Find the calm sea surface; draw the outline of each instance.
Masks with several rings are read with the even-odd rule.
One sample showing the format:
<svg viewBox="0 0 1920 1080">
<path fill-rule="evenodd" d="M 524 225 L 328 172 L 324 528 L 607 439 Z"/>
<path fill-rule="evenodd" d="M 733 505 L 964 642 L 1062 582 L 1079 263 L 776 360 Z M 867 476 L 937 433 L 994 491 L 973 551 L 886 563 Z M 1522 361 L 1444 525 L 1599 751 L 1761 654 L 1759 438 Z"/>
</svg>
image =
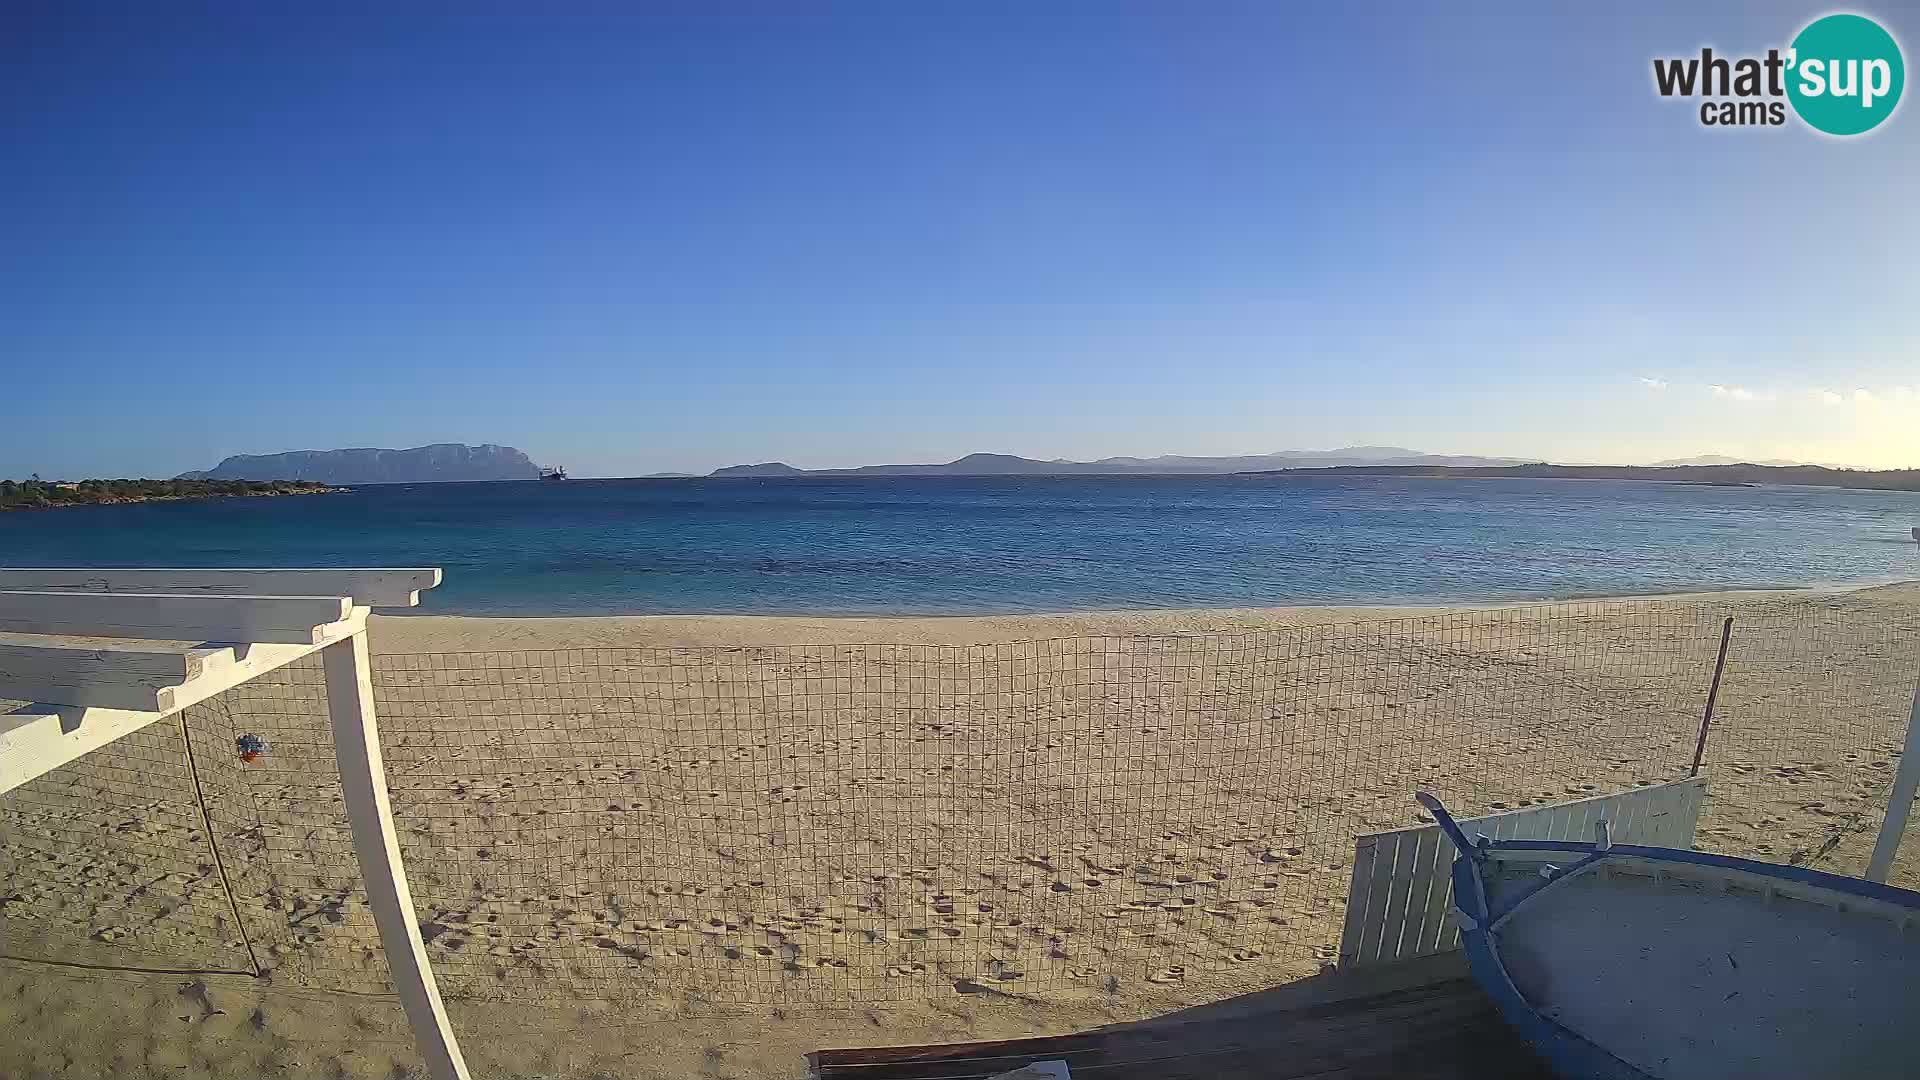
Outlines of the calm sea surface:
<svg viewBox="0 0 1920 1080">
<path fill-rule="evenodd" d="M 724 613 L 960 613 L 1313 603 L 1439 603 L 1920 578 L 1919 494 L 1803 488 L 1721 488 L 1626 482 L 1293 477 L 908 479 L 632 480 L 371 486 L 340 495 L 214 500 L 0 514 L 0 565 L 307 566 L 443 565 L 446 584 L 423 597 L 422 612 L 489 614 Z"/>
</svg>

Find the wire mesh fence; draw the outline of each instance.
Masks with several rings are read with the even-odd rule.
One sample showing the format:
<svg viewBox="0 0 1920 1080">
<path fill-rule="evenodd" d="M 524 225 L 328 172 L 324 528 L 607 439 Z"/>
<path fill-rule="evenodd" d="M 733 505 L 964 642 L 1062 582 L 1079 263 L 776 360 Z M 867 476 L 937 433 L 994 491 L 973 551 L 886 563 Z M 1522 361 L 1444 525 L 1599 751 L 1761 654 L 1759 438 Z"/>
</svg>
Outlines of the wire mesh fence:
<svg viewBox="0 0 1920 1080">
<path fill-rule="evenodd" d="M 1419 821 L 1410 793 L 1430 789 L 1464 813 L 1522 807 L 1674 779 L 1687 774 L 1728 614 L 1736 616 L 1706 759 L 1712 787 L 1700 847 L 1861 873 L 1881 819 L 1920 666 L 1920 621 L 1841 597 L 1782 601 L 1585 603 L 1239 633 L 1074 638 L 999 644 L 616 649 L 374 656 L 374 681 L 391 796 L 424 937 L 444 994 L 476 1000 L 628 999 L 669 1010 L 736 1005 L 848 1005 L 988 991 L 1066 1003 L 1159 984 L 1196 1001 L 1276 984 L 1334 959 L 1355 834 Z M 275 981 L 378 992 L 386 976 L 349 838 L 316 657 L 187 711 L 206 806 L 248 943 Z M 194 852 L 195 795 L 162 725 L 112 761 L 94 755 L 0 799 L 7 905 L 40 865 L 13 838 L 47 826 L 52 795 L 77 808 L 36 848 L 85 864 L 112 856 L 156 875 Z M 60 899 L 69 881 L 42 878 L 32 940 L 17 943 L 9 906 L 7 952 L 53 951 L 144 903 L 116 878 L 79 905 Z M 245 963 L 202 875 L 186 908 L 150 924 L 199 928 L 174 940 L 140 931 L 141 947 Z M 105 825 L 114 819 L 174 823 L 154 836 L 124 834 Z M 248 765 L 231 750 L 248 733 L 266 739 L 268 754 Z M 117 769 L 130 775 L 113 786 L 81 779 Z M 1895 880 L 1916 884 L 1915 862 L 1902 859 Z"/>
<path fill-rule="evenodd" d="M 1842 597 L 1830 602 L 1785 602 L 1757 607 L 1736 617 L 1707 760 L 1711 792 L 1696 846 L 1770 861 L 1809 865 L 1851 875 L 1863 875 L 1887 806 L 1920 676 L 1920 619 L 1912 614 L 1888 620 L 1865 618 Z M 1909 888 L 1920 888 L 1920 845 L 1910 837 L 1888 880 Z"/>
<path fill-rule="evenodd" d="M 176 716 L 134 733 L 0 797 L 0 955 L 78 965 L 163 970 L 186 969 L 253 974 L 242 933 L 221 882 L 217 847 L 211 843 L 192 783 L 184 722 Z"/>
</svg>

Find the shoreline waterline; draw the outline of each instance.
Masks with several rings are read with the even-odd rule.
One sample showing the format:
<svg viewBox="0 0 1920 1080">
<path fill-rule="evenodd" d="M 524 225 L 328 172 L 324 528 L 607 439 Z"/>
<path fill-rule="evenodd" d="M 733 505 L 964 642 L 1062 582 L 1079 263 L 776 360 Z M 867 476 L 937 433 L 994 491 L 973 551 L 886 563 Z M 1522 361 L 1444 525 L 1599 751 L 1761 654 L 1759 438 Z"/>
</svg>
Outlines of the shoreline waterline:
<svg viewBox="0 0 1920 1080">
<path fill-rule="evenodd" d="M 1711 590 L 1451 604 L 1346 605 L 1341 604 L 1195 608 L 1123 609 L 1029 613 L 922 615 L 662 614 L 510 616 L 419 613 L 373 615 L 370 642 L 375 653 L 396 653 L 670 647 L 745 647 L 862 644 L 987 644 L 1076 636 L 1168 636 L 1191 633 L 1253 631 L 1573 604 L 1725 602 L 1734 606 L 1797 598 L 1858 598 L 1861 602 L 1920 607 L 1920 577 L 1888 581 L 1825 583 L 1791 587 Z"/>
</svg>

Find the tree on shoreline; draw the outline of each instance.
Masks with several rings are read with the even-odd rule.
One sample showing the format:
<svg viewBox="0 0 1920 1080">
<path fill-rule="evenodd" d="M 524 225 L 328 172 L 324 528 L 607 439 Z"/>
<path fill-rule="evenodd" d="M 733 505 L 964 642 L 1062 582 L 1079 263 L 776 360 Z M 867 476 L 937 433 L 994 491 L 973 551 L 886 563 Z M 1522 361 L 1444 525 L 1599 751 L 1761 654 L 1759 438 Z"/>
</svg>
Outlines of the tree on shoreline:
<svg viewBox="0 0 1920 1080">
<path fill-rule="evenodd" d="M 89 479 L 76 482 L 50 482 L 41 480 L 37 474 L 25 481 L 0 480 L 0 509 L 27 509 L 197 498 L 263 496 L 321 493 L 342 490 L 314 482 L 296 481 L 108 479 Z"/>
</svg>

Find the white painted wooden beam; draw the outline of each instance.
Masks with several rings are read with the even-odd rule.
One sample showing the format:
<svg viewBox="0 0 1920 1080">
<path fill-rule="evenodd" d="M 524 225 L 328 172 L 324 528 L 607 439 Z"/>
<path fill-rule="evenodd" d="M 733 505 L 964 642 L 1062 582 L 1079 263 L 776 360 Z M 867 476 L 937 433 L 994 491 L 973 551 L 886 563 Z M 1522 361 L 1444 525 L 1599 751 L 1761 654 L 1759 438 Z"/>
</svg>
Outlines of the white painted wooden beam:
<svg viewBox="0 0 1920 1080">
<path fill-rule="evenodd" d="M 420 933 L 394 826 L 377 727 L 365 635 L 361 632 L 323 649 L 330 719 L 355 850 L 393 984 L 415 1034 L 416 1043 L 431 1076 L 438 1080 L 468 1080 L 468 1072 L 446 1014 Z"/>
<path fill-rule="evenodd" d="M 233 646 L 156 649 L 53 644 L 15 644 L 0 642 L 0 689 L 6 696 L 38 702 L 159 712 L 172 712 L 174 690 L 214 668 L 233 664 L 237 658 Z"/>
<path fill-rule="evenodd" d="M 105 593 L 308 596 L 350 596 L 360 606 L 393 607 L 417 605 L 419 592 L 439 586 L 443 577 L 440 568 L 292 569 L 155 569 L 23 568 L 0 570 L 0 590 L 23 591 L 69 590 Z"/>
<path fill-rule="evenodd" d="M 134 594 L 64 591 L 0 592 L 0 632 L 189 641 L 221 641 L 320 644 L 326 627 L 346 619 L 355 609 L 351 598 L 298 596 Z"/>
<path fill-rule="evenodd" d="M 151 724 L 173 713 L 365 630 L 366 608 L 356 608 L 350 618 L 326 628 L 321 641 L 311 644 L 245 644 L 207 647 L 208 651 L 230 653 L 231 661 L 204 665 L 197 676 L 171 689 L 166 710 L 127 709 L 40 702 L 0 715 L 0 795 L 81 756 Z"/>
<path fill-rule="evenodd" d="M 1896 773 L 1884 819 L 1871 855 L 1866 876 L 1870 880 L 1885 883 L 1900 848 L 1916 796 L 1920 789 L 1920 686 L 1916 686 L 1901 758 Z M 1920 530 L 1915 531 L 1920 539 Z"/>
<path fill-rule="evenodd" d="M 89 752 L 157 722 L 167 714 L 137 710 L 95 709 L 49 705 L 30 705 L 0 717 L 0 794 L 6 793 Z"/>
</svg>

